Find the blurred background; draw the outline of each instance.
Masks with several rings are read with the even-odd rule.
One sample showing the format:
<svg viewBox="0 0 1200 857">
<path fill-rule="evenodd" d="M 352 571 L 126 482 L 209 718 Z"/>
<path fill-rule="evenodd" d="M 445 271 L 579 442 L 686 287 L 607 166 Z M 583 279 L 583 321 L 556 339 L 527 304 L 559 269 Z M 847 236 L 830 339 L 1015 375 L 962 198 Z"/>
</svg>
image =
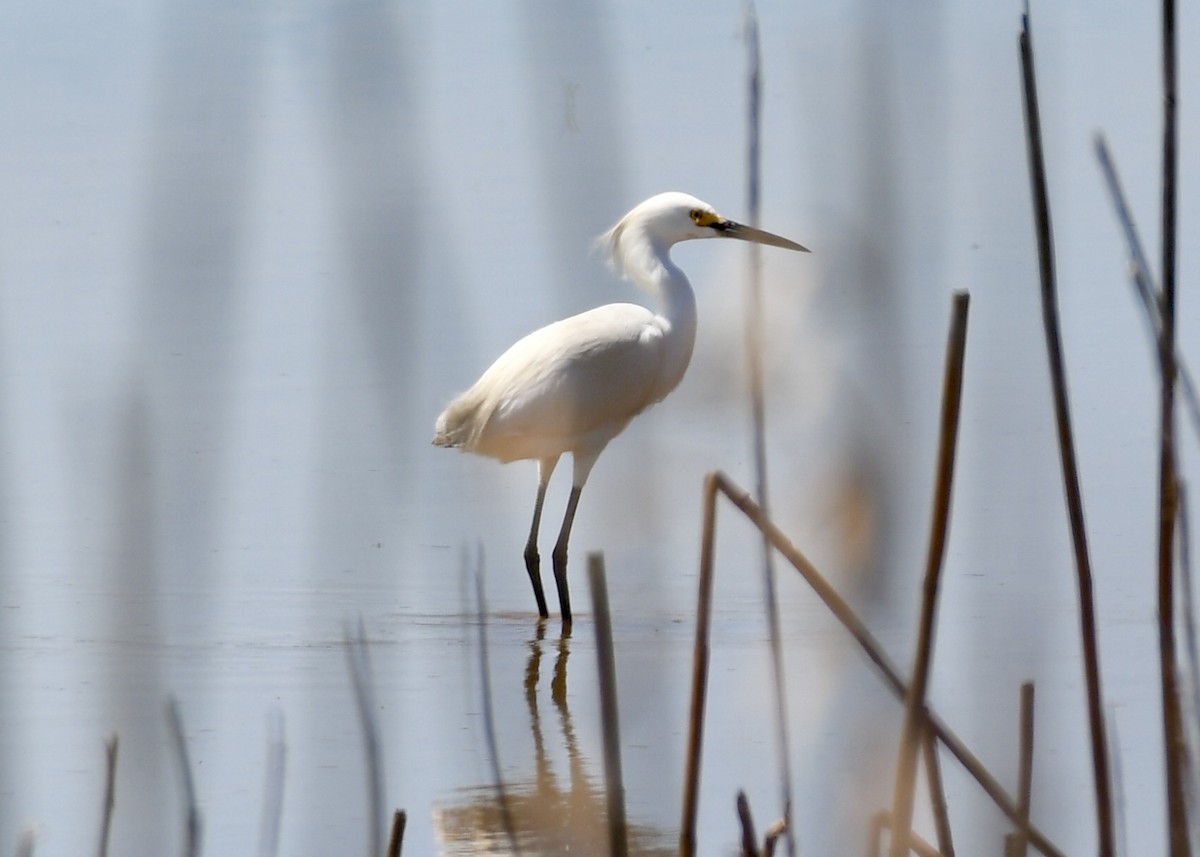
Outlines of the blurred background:
<svg viewBox="0 0 1200 857">
<path fill-rule="evenodd" d="M 704 473 L 716 468 L 754 484 L 743 341 L 747 248 L 697 241 L 674 251 L 698 291 L 701 332 L 684 384 L 611 445 L 588 482 L 571 545 L 578 614 L 573 638 L 538 632 L 521 554 L 534 501 L 535 471 L 431 447 L 435 416 L 511 342 L 539 325 L 604 302 L 646 299 L 608 271 L 592 240 L 641 199 L 670 188 L 696 194 L 732 219 L 746 219 L 746 8 L 736 3 L 474 3 L 58 0 L 0 8 L 0 722 L 0 850 L 34 827 L 39 855 L 86 854 L 99 837 L 106 737 L 120 735 L 113 853 L 167 854 L 183 840 L 182 791 L 162 709 L 169 695 L 179 700 L 210 855 L 258 850 L 269 739 L 280 720 L 288 749 L 279 851 L 289 854 L 359 853 L 368 844 L 365 766 L 342 638 L 360 615 L 370 640 L 388 805 L 409 810 L 405 853 L 493 853 L 504 846 L 485 734 L 479 625 L 472 572 L 482 551 L 497 754 L 528 853 L 586 852 L 603 825 L 594 643 L 582 561 L 587 550 L 604 550 L 613 605 L 628 813 L 639 853 L 671 853 L 677 836 Z M 763 226 L 813 248 L 811 257 L 764 251 L 768 454 L 774 518 L 846 595 L 900 664 L 911 662 L 930 509 L 941 371 L 952 290 L 972 294 L 957 480 L 929 701 L 1010 788 L 1015 788 L 1018 685 L 1038 684 L 1033 819 L 1064 851 L 1087 854 L 1096 844 L 1075 589 L 1043 342 L 1019 80 L 1020 3 L 790 3 L 758 2 L 763 61 Z M 1091 151 L 1093 132 L 1106 132 L 1152 260 L 1158 263 L 1161 102 L 1158 12 L 1134 3 L 1070 1 L 1032 9 L 1068 373 L 1096 583 L 1103 679 L 1126 854 L 1163 854 L 1165 825 L 1155 617 L 1158 387 L 1155 357 L 1127 277 L 1124 246 Z M 798 845 L 804 854 L 860 853 L 869 816 L 889 803 L 902 708 L 812 595 L 782 563 L 779 571 Z M 731 853 L 738 839 L 733 794 L 745 787 L 761 826 L 781 814 L 757 535 L 726 505 L 721 511 L 700 834 L 702 853 Z M 1179 343 L 1197 366 L 1196 115 L 1200 10 L 1180 3 L 1181 181 Z M 997 852 L 1006 824 L 966 775 L 944 760 L 952 822 L 963 853 Z M 545 554 L 567 499 L 565 470 L 546 501 Z M 1180 423 L 1183 478 L 1196 471 L 1197 436 Z"/>
</svg>

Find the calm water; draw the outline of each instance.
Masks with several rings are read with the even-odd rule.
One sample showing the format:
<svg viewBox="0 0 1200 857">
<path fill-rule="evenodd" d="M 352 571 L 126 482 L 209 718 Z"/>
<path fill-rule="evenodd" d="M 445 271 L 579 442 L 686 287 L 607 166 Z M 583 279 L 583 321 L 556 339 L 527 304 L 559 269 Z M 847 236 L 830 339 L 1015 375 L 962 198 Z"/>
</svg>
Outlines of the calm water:
<svg viewBox="0 0 1200 857">
<path fill-rule="evenodd" d="M 435 415 L 509 343 L 537 325 L 602 302 L 640 298 L 588 252 L 591 240 L 642 197 L 676 187 L 745 219 L 742 11 L 717 2 L 656 11 L 635 3 L 524 9 L 358 4 L 136 3 L 62 4 L 0 11 L 0 284 L 0 849 L 34 826 L 37 855 L 84 854 L 97 845 L 107 736 L 121 737 L 112 854 L 166 854 L 182 845 L 181 786 L 163 711 L 169 697 L 179 701 L 209 855 L 257 852 L 270 744 L 281 730 L 286 752 L 280 854 L 362 853 L 367 846 L 367 778 L 344 638 L 361 618 L 369 648 L 388 807 L 409 812 L 404 854 L 502 853 L 506 847 L 484 715 L 484 631 L 498 764 L 523 854 L 598 853 L 604 803 L 594 633 L 583 570 L 586 551 L 604 550 L 614 613 L 625 789 L 635 851 L 668 854 L 677 838 L 699 549 L 701 479 L 716 466 L 752 484 L 743 358 L 743 250 L 707 242 L 675 252 L 697 289 L 702 325 L 690 374 L 673 397 L 638 420 L 602 457 L 580 505 L 570 571 L 579 615 L 571 638 L 537 625 L 521 555 L 534 493 L 533 465 L 501 466 L 430 446 Z M 992 4 L 814 7 L 760 3 L 765 70 L 763 226 L 815 249 L 811 257 L 764 253 L 771 483 L 775 519 L 857 606 L 897 663 L 909 662 L 929 515 L 941 365 L 952 290 L 973 294 L 957 479 L 930 701 L 1007 785 L 1015 782 L 1018 685 L 1037 681 L 1034 820 L 1070 854 L 1095 850 L 1074 587 L 1045 370 L 1017 76 L 1018 9 Z M 1129 854 L 1161 854 L 1164 830 L 1153 577 L 1157 418 L 1152 357 L 1089 145 L 1096 128 L 1107 132 L 1149 248 L 1157 246 L 1157 22 L 1142 10 L 1070 2 L 1034 12 L 1071 388 L 1097 584 L 1106 701 Z M 811 594 L 779 566 L 797 830 L 801 854 L 860 853 L 866 819 L 889 802 L 900 708 Z M 722 506 L 699 839 L 707 855 L 736 849 L 735 794 L 744 787 L 761 828 L 781 813 L 758 543 L 749 526 Z M 995 850 L 1006 828 L 968 777 L 943 762 L 959 852 Z M 1196 366 L 1196 253 L 1182 230 L 1180 342 Z M 1183 110 L 1183 200 L 1200 198 L 1187 141 L 1200 139 L 1195 110 Z M 557 481 L 546 504 L 546 553 L 567 496 Z M 1181 8 L 1181 45 L 1198 44 L 1200 17 Z M 1182 430 L 1184 476 L 1195 470 L 1196 436 Z M 481 624 L 474 573 L 482 564 L 486 606 Z M 1185 55 L 1183 93 L 1198 76 Z"/>
</svg>

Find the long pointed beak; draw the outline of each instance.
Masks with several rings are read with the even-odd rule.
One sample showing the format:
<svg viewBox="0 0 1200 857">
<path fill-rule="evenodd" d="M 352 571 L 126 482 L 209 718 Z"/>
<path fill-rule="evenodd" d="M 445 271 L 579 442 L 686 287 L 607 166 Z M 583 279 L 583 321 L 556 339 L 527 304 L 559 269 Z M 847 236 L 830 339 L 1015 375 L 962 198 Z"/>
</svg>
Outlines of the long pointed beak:
<svg viewBox="0 0 1200 857">
<path fill-rule="evenodd" d="M 803 252 L 811 252 L 805 247 L 790 240 L 766 231 L 731 221 L 725 220 L 712 225 L 724 236 L 766 245 Z"/>
</svg>

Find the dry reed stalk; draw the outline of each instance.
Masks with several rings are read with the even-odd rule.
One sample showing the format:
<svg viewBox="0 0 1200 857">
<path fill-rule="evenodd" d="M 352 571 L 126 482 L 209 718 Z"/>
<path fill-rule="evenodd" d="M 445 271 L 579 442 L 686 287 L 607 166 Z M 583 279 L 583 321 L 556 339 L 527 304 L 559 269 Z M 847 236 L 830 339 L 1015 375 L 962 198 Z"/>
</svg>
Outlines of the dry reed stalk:
<svg viewBox="0 0 1200 857">
<path fill-rule="evenodd" d="M 112 822 L 115 806 L 116 770 L 119 746 L 119 737 L 115 734 L 105 741 L 106 761 L 106 768 L 105 789 L 100 837 L 98 849 L 99 857 L 107 857 L 109 846 Z"/>
<path fill-rule="evenodd" d="M 173 696 L 167 700 L 166 711 L 168 726 L 180 773 L 183 793 L 185 834 L 183 851 L 184 857 L 199 857 L 202 833 L 202 821 L 197 801 L 195 787 L 190 765 L 180 711 L 177 701 Z"/>
<path fill-rule="evenodd" d="M 1131 282 L 1144 310 L 1143 316 L 1148 322 L 1157 349 L 1163 337 L 1162 325 L 1161 294 L 1152 274 L 1120 181 L 1116 166 L 1103 134 L 1096 134 L 1094 141 L 1095 153 L 1107 186 L 1116 216 L 1124 234 L 1129 258 Z M 1200 399 L 1190 371 L 1182 355 L 1176 351 L 1175 358 L 1178 388 L 1195 434 L 1200 438 Z"/>
<path fill-rule="evenodd" d="M 1106 181 L 1118 220 L 1125 234 L 1130 261 L 1131 278 L 1144 309 L 1161 361 L 1164 345 L 1163 314 L 1163 296 L 1154 282 L 1110 152 L 1102 134 L 1097 134 L 1095 140 L 1096 155 Z M 1190 568 L 1187 550 L 1190 540 L 1188 535 L 1184 487 L 1176 471 L 1174 478 L 1175 500 L 1175 529 L 1182 589 L 1181 594 L 1185 641 L 1191 678 L 1193 718 L 1200 712 L 1200 661 L 1194 615 Z M 1173 359 L 1179 393 L 1196 434 L 1200 438 L 1200 401 L 1189 368 L 1176 348 Z M 1186 749 L 1186 730 L 1181 733 L 1181 768 L 1189 769 L 1195 765 Z M 1192 774 L 1185 769 L 1179 777 L 1185 786 Z M 1181 714 L 1180 722 L 1191 722 Z M 1180 675 L 1177 666 L 1173 674 Z M 1180 693 L 1176 684 L 1176 697 Z"/>
<path fill-rule="evenodd" d="M 778 840 L 787 830 L 787 820 L 782 818 L 778 820 L 769 827 L 765 833 L 762 848 L 758 848 L 758 841 L 747 797 L 743 791 L 739 789 L 736 800 L 736 805 L 741 831 L 741 857 L 773 857 Z"/>
<path fill-rule="evenodd" d="M 1159 629 L 1169 833 L 1173 850 L 1179 841 L 1182 854 L 1190 848 L 1183 834 L 1187 826 L 1185 788 L 1186 744 L 1183 733 L 1174 638 L 1174 592 L 1172 562 L 1172 533 L 1177 527 L 1179 496 L 1178 474 L 1175 467 L 1175 388 L 1177 384 L 1195 430 L 1200 434 L 1200 404 L 1189 370 L 1176 351 L 1174 330 L 1177 154 L 1176 149 L 1176 81 L 1174 7 L 1170 0 L 1165 0 L 1163 11 L 1164 146 L 1162 215 L 1164 284 L 1161 293 L 1155 285 L 1103 136 L 1096 137 L 1096 151 L 1120 223 L 1126 235 L 1134 282 L 1155 335 L 1162 382 L 1160 405 L 1160 430 L 1158 568 Z"/>
<path fill-rule="evenodd" d="M 1175 444 L 1175 389 L 1176 383 L 1175 344 L 1177 204 L 1177 75 L 1175 11 L 1175 0 L 1162 0 L 1163 83 L 1162 276 L 1161 314 L 1162 330 L 1159 346 L 1161 381 L 1160 418 L 1158 566 L 1158 614 L 1164 748 L 1170 853 L 1174 857 L 1190 855 L 1190 846 L 1184 770 L 1186 750 L 1179 693 L 1175 646 L 1174 569 L 1174 543 L 1178 498 Z"/>
<path fill-rule="evenodd" d="M 761 248 L 756 243 L 747 247 L 749 261 L 745 323 L 746 356 L 750 391 L 756 494 L 759 503 L 769 516 L 768 474 L 765 429 L 765 401 L 763 359 L 764 330 L 763 325 Z M 776 574 L 773 551 L 764 536 L 762 543 L 762 564 L 764 600 L 772 664 L 778 771 L 784 822 L 790 822 L 792 801 L 790 736 L 787 729 L 786 692 L 779 614 L 776 593 Z M 745 12 L 745 38 L 747 49 L 747 195 L 749 223 L 755 227 L 761 226 L 761 164 L 762 68 L 758 20 L 753 1 L 748 0 Z M 789 857 L 796 857 L 795 841 L 788 823 L 786 831 L 786 844 Z"/>
<path fill-rule="evenodd" d="M 406 811 L 399 809 L 393 813 L 393 821 L 387 851 L 387 857 L 400 857 L 404 833 L 406 828 L 407 818 Z"/>
<path fill-rule="evenodd" d="M 759 851 L 757 843 L 757 838 L 747 798 L 744 791 L 739 790 L 736 799 L 736 807 L 741 829 L 741 857 L 759 857 Z"/>
<path fill-rule="evenodd" d="M 696 630 L 693 654 L 693 672 L 685 767 L 684 788 L 679 848 L 680 857 L 692 857 L 695 853 L 695 830 L 698 801 L 704 715 L 707 685 L 713 568 L 713 553 L 715 538 L 715 495 L 720 474 L 712 473 L 706 477 L 703 517 L 703 533 Z"/>
<path fill-rule="evenodd" d="M 1200 642 L 1198 638 L 1195 617 L 1195 602 L 1190 547 L 1191 543 L 1188 498 L 1185 484 L 1180 479 L 1177 484 L 1178 491 L 1177 518 L 1177 537 L 1181 586 L 1181 612 L 1183 616 L 1185 645 L 1189 669 L 1191 698 L 1191 709 L 1184 720 L 1192 726 L 1192 745 L 1184 758 L 1187 764 L 1186 781 L 1192 783 L 1192 795 L 1200 794 L 1200 784 L 1196 783 L 1196 752 L 1197 730 L 1200 726 Z"/>
<path fill-rule="evenodd" d="M 373 857 L 382 853 L 383 846 L 381 825 L 384 814 L 384 789 L 382 752 L 377 721 L 368 644 L 361 615 L 353 632 L 347 623 L 345 640 L 348 664 L 353 686 L 363 743 L 367 780 L 368 801 L 367 824 L 369 856 Z"/>
<path fill-rule="evenodd" d="M 513 815 L 501 771 L 495 729 L 491 691 L 487 636 L 487 620 L 484 595 L 482 549 L 480 551 L 476 574 L 477 615 L 479 632 L 480 662 L 485 738 L 504 830 L 513 854 L 520 855 L 521 851 L 518 842 Z"/>
<path fill-rule="evenodd" d="M 953 297 L 953 306 L 944 373 L 934 501 L 918 637 L 912 676 L 905 697 L 905 710 L 893 798 L 890 857 L 903 857 L 907 853 L 915 793 L 917 757 L 922 738 L 926 731 L 923 717 L 930 664 L 932 657 L 939 585 L 948 534 L 956 447 L 961 400 L 969 302 L 969 294 L 959 291 Z"/>
<path fill-rule="evenodd" d="M 945 857 L 954 857 L 955 854 L 947 804 L 937 749 L 937 739 L 927 723 L 922 741 L 926 774 L 930 793 L 930 799 L 938 841 L 938 850 Z"/>
<path fill-rule="evenodd" d="M 1114 857 L 1114 838 L 1110 775 L 1108 767 L 1092 576 L 1062 353 L 1052 232 L 1029 20 L 1026 13 L 1019 41 L 1031 185 L 1036 225 L 1043 319 L 1054 399 L 1055 416 L 1065 496 L 1076 566 L 1097 817 L 1098 851 L 1100 857 Z"/>
<path fill-rule="evenodd" d="M 1028 819 L 1031 806 L 1034 735 L 1034 686 L 1032 682 L 1026 682 L 1021 685 L 1019 724 L 1018 797 L 1018 810 L 1023 819 Z M 1027 841 L 1022 832 L 1018 831 L 1007 836 L 1005 850 L 1006 857 L 1025 857 L 1027 850 Z"/>
<path fill-rule="evenodd" d="M 1164 319 L 1166 299 L 1154 282 L 1112 158 L 1103 135 L 1097 134 L 1095 141 L 1095 150 L 1119 221 L 1125 234 L 1133 282 L 1152 330 L 1161 366 L 1165 355 L 1170 355 L 1177 386 L 1194 431 L 1200 437 L 1200 401 L 1190 372 L 1180 353 L 1167 343 Z M 1179 669 L 1177 663 L 1173 663 L 1162 673 L 1173 677 L 1164 681 L 1163 695 L 1177 700 L 1174 705 L 1163 705 L 1167 753 L 1171 753 L 1171 730 L 1175 729 L 1177 770 L 1173 771 L 1168 760 L 1167 778 L 1177 789 L 1168 788 L 1168 823 L 1173 826 L 1178 823 L 1178 816 L 1186 814 L 1186 801 L 1180 800 L 1179 791 L 1186 792 L 1192 761 L 1188 753 L 1178 682 Z M 1173 467 L 1171 479 L 1175 499 L 1173 513 L 1180 563 L 1185 641 L 1192 678 L 1193 709 L 1200 712 L 1200 703 L 1196 696 L 1200 691 L 1195 623 L 1192 608 L 1191 583 L 1186 554 L 1187 544 L 1183 485 Z M 1175 613 L 1173 584 L 1164 589 L 1160 578 L 1159 585 L 1159 616 Z M 1168 658 L 1175 662 L 1174 644 L 1163 643 L 1163 627 L 1160 621 L 1160 652 L 1169 651 Z M 1164 426 L 1171 425 L 1171 448 L 1175 446 L 1173 421 L 1162 421 Z M 1162 517 L 1162 498 L 1160 493 L 1160 537 L 1165 521 Z M 1160 552 L 1158 559 L 1161 579 L 1163 557 Z M 1166 631 L 1173 638 L 1175 629 L 1171 627 Z M 1160 465 L 1160 491 L 1163 484 Z M 1169 603 L 1162 604 L 1164 594 Z"/>
<path fill-rule="evenodd" d="M 628 850 L 624 792 L 620 748 L 618 703 L 611 623 L 603 555 L 597 552 L 588 554 L 588 574 L 595 622 L 599 683 L 610 853 L 614 857 L 626 857 Z"/>
</svg>

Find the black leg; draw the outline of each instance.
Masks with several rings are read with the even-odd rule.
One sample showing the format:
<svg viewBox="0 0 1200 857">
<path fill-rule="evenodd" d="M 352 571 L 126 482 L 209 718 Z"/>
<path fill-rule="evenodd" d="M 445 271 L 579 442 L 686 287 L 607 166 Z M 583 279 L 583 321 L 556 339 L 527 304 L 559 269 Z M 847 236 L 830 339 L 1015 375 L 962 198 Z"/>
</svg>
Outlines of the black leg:
<svg viewBox="0 0 1200 857">
<path fill-rule="evenodd" d="M 572 620 L 567 573 L 567 558 L 569 538 L 582 488 L 576 485 L 571 491 L 561 530 L 552 555 L 553 567 L 559 598 L 562 619 L 564 626 L 571 626 Z"/>
<path fill-rule="evenodd" d="M 549 616 L 540 574 L 540 558 L 537 548 L 537 540 L 542 510 L 546 489 L 546 482 L 539 482 L 531 529 L 524 553 L 524 559 L 534 592 L 540 617 L 544 619 Z"/>
</svg>

